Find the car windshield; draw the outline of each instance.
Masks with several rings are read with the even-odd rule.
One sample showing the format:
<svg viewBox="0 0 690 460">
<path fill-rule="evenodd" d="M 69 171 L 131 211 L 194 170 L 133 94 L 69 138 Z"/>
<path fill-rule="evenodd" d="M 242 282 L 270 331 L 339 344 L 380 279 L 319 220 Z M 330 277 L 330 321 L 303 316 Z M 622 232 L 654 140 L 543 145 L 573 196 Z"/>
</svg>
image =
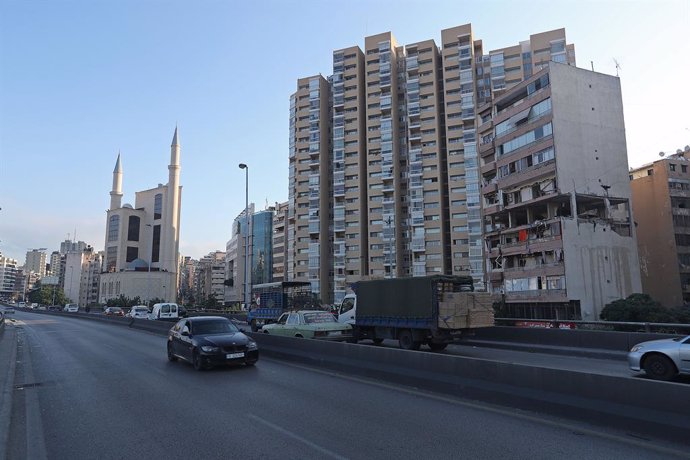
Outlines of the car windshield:
<svg viewBox="0 0 690 460">
<path fill-rule="evenodd" d="M 228 320 L 218 320 L 216 321 L 204 321 L 198 322 L 193 324 L 193 333 L 196 335 L 202 335 L 219 334 L 237 332 L 240 330 Z"/>
<path fill-rule="evenodd" d="M 304 319 L 306 324 L 319 323 L 330 323 L 335 322 L 335 318 L 331 313 L 325 312 L 309 312 L 304 314 Z"/>
</svg>

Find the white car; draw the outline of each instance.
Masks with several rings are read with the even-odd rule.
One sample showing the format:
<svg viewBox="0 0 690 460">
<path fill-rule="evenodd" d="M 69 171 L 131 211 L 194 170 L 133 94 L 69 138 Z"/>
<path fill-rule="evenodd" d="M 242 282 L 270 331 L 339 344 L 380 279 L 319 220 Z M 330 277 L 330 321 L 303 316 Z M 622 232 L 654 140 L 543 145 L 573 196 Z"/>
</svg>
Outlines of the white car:
<svg viewBox="0 0 690 460">
<path fill-rule="evenodd" d="M 130 310 L 125 316 L 137 319 L 137 318 L 142 319 L 148 319 L 149 314 L 149 310 L 147 306 L 143 305 L 136 305 L 138 306 L 133 306 Z"/>
<path fill-rule="evenodd" d="M 659 380 L 670 380 L 678 374 L 690 374 L 690 336 L 682 338 L 664 339 L 644 342 L 634 346 L 628 354 L 628 361 L 630 369 L 638 372 L 642 370 L 651 378 Z"/>
<path fill-rule="evenodd" d="M 63 310 L 65 312 L 71 313 L 75 313 L 79 311 L 79 307 L 78 304 L 66 304 Z"/>
</svg>

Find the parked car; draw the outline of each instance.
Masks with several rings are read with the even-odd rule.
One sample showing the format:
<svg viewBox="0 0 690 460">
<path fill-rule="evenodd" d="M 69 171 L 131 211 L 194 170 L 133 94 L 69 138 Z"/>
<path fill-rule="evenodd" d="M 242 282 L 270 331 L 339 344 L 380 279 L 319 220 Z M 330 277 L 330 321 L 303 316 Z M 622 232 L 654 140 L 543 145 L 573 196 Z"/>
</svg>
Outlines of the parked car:
<svg viewBox="0 0 690 460">
<path fill-rule="evenodd" d="M 51 305 L 47 307 L 47 310 L 53 312 L 58 312 L 62 311 L 62 308 L 60 306 L 56 305 Z"/>
<path fill-rule="evenodd" d="M 5 307 L 4 310 L 4 314 L 6 315 L 10 314 L 14 314 L 15 313 L 15 309 L 12 307 Z"/>
<path fill-rule="evenodd" d="M 638 371 L 644 370 L 645 374 L 651 378 L 659 380 L 669 380 L 679 374 L 690 374 L 690 336 L 682 338 L 677 338 L 656 340 L 644 342 L 636 345 L 631 349 L 628 355 L 628 362 L 631 370 Z"/>
<path fill-rule="evenodd" d="M 313 310 L 303 310 L 295 312 L 288 312 L 281 315 L 276 323 L 265 325 L 261 328 L 261 332 L 269 334 L 305 338 L 310 338 L 341 341 L 352 339 L 352 325 L 344 323 L 339 323 L 331 313 L 325 311 Z"/>
<path fill-rule="evenodd" d="M 75 313 L 79 311 L 79 308 L 78 304 L 68 303 L 70 304 L 66 304 L 63 310 L 63 311 L 71 313 Z"/>
<path fill-rule="evenodd" d="M 107 316 L 124 316 L 124 311 L 119 307 L 108 307 L 104 310 L 104 314 Z"/>
<path fill-rule="evenodd" d="M 145 305 L 138 305 L 132 307 L 129 312 L 125 316 L 127 317 L 143 319 L 148 319 L 149 313 L 149 308 Z"/>
<path fill-rule="evenodd" d="M 259 354 L 257 345 L 255 341 L 241 332 L 229 319 L 223 317 L 209 316 L 186 318 L 180 320 L 169 330 L 167 345 L 167 356 L 170 361 L 177 361 L 179 357 L 191 363 L 196 370 L 202 370 L 216 365 L 237 364 L 254 365 L 258 360 Z"/>
</svg>

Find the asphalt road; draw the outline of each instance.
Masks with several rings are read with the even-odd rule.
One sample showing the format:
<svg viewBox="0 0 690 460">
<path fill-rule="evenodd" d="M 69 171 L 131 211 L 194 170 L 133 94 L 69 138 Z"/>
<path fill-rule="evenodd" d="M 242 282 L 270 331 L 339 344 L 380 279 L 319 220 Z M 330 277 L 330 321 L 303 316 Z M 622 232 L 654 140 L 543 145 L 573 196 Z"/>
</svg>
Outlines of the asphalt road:
<svg viewBox="0 0 690 460">
<path fill-rule="evenodd" d="M 527 459 L 578 458 L 673 458 L 686 452 L 683 448 L 558 419 L 441 396 L 371 380 L 360 379 L 263 358 L 254 368 L 229 368 L 197 373 L 186 363 L 169 363 L 165 356 L 165 338 L 144 332 L 78 319 L 18 312 L 15 316 L 19 344 L 8 452 L 10 459 L 176 458 L 193 459 L 234 458 L 441 458 L 523 458 Z"/>
</svg>

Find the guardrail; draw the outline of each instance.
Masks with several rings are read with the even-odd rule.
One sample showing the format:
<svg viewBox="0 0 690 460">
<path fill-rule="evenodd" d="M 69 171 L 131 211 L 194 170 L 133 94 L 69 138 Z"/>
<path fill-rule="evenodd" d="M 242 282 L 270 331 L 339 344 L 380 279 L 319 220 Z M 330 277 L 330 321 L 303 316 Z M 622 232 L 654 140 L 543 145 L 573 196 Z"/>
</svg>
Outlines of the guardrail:
<svg viewBox="0 0 690 460">
<path fill-rule="evenodd" d="M 690 334 L 690 324 L 675 323 L 633 322 L 603 321 L 562 320 L 548 319 L 507 318 L 495 318 L 496 324 L 503 326 L 534 327 L 538 327 L 564 329 L 577 329 L 607 331 L 636 332 L 643 332 L 650 333 L 655 332 L 677 334 Z"/>
</svg>

